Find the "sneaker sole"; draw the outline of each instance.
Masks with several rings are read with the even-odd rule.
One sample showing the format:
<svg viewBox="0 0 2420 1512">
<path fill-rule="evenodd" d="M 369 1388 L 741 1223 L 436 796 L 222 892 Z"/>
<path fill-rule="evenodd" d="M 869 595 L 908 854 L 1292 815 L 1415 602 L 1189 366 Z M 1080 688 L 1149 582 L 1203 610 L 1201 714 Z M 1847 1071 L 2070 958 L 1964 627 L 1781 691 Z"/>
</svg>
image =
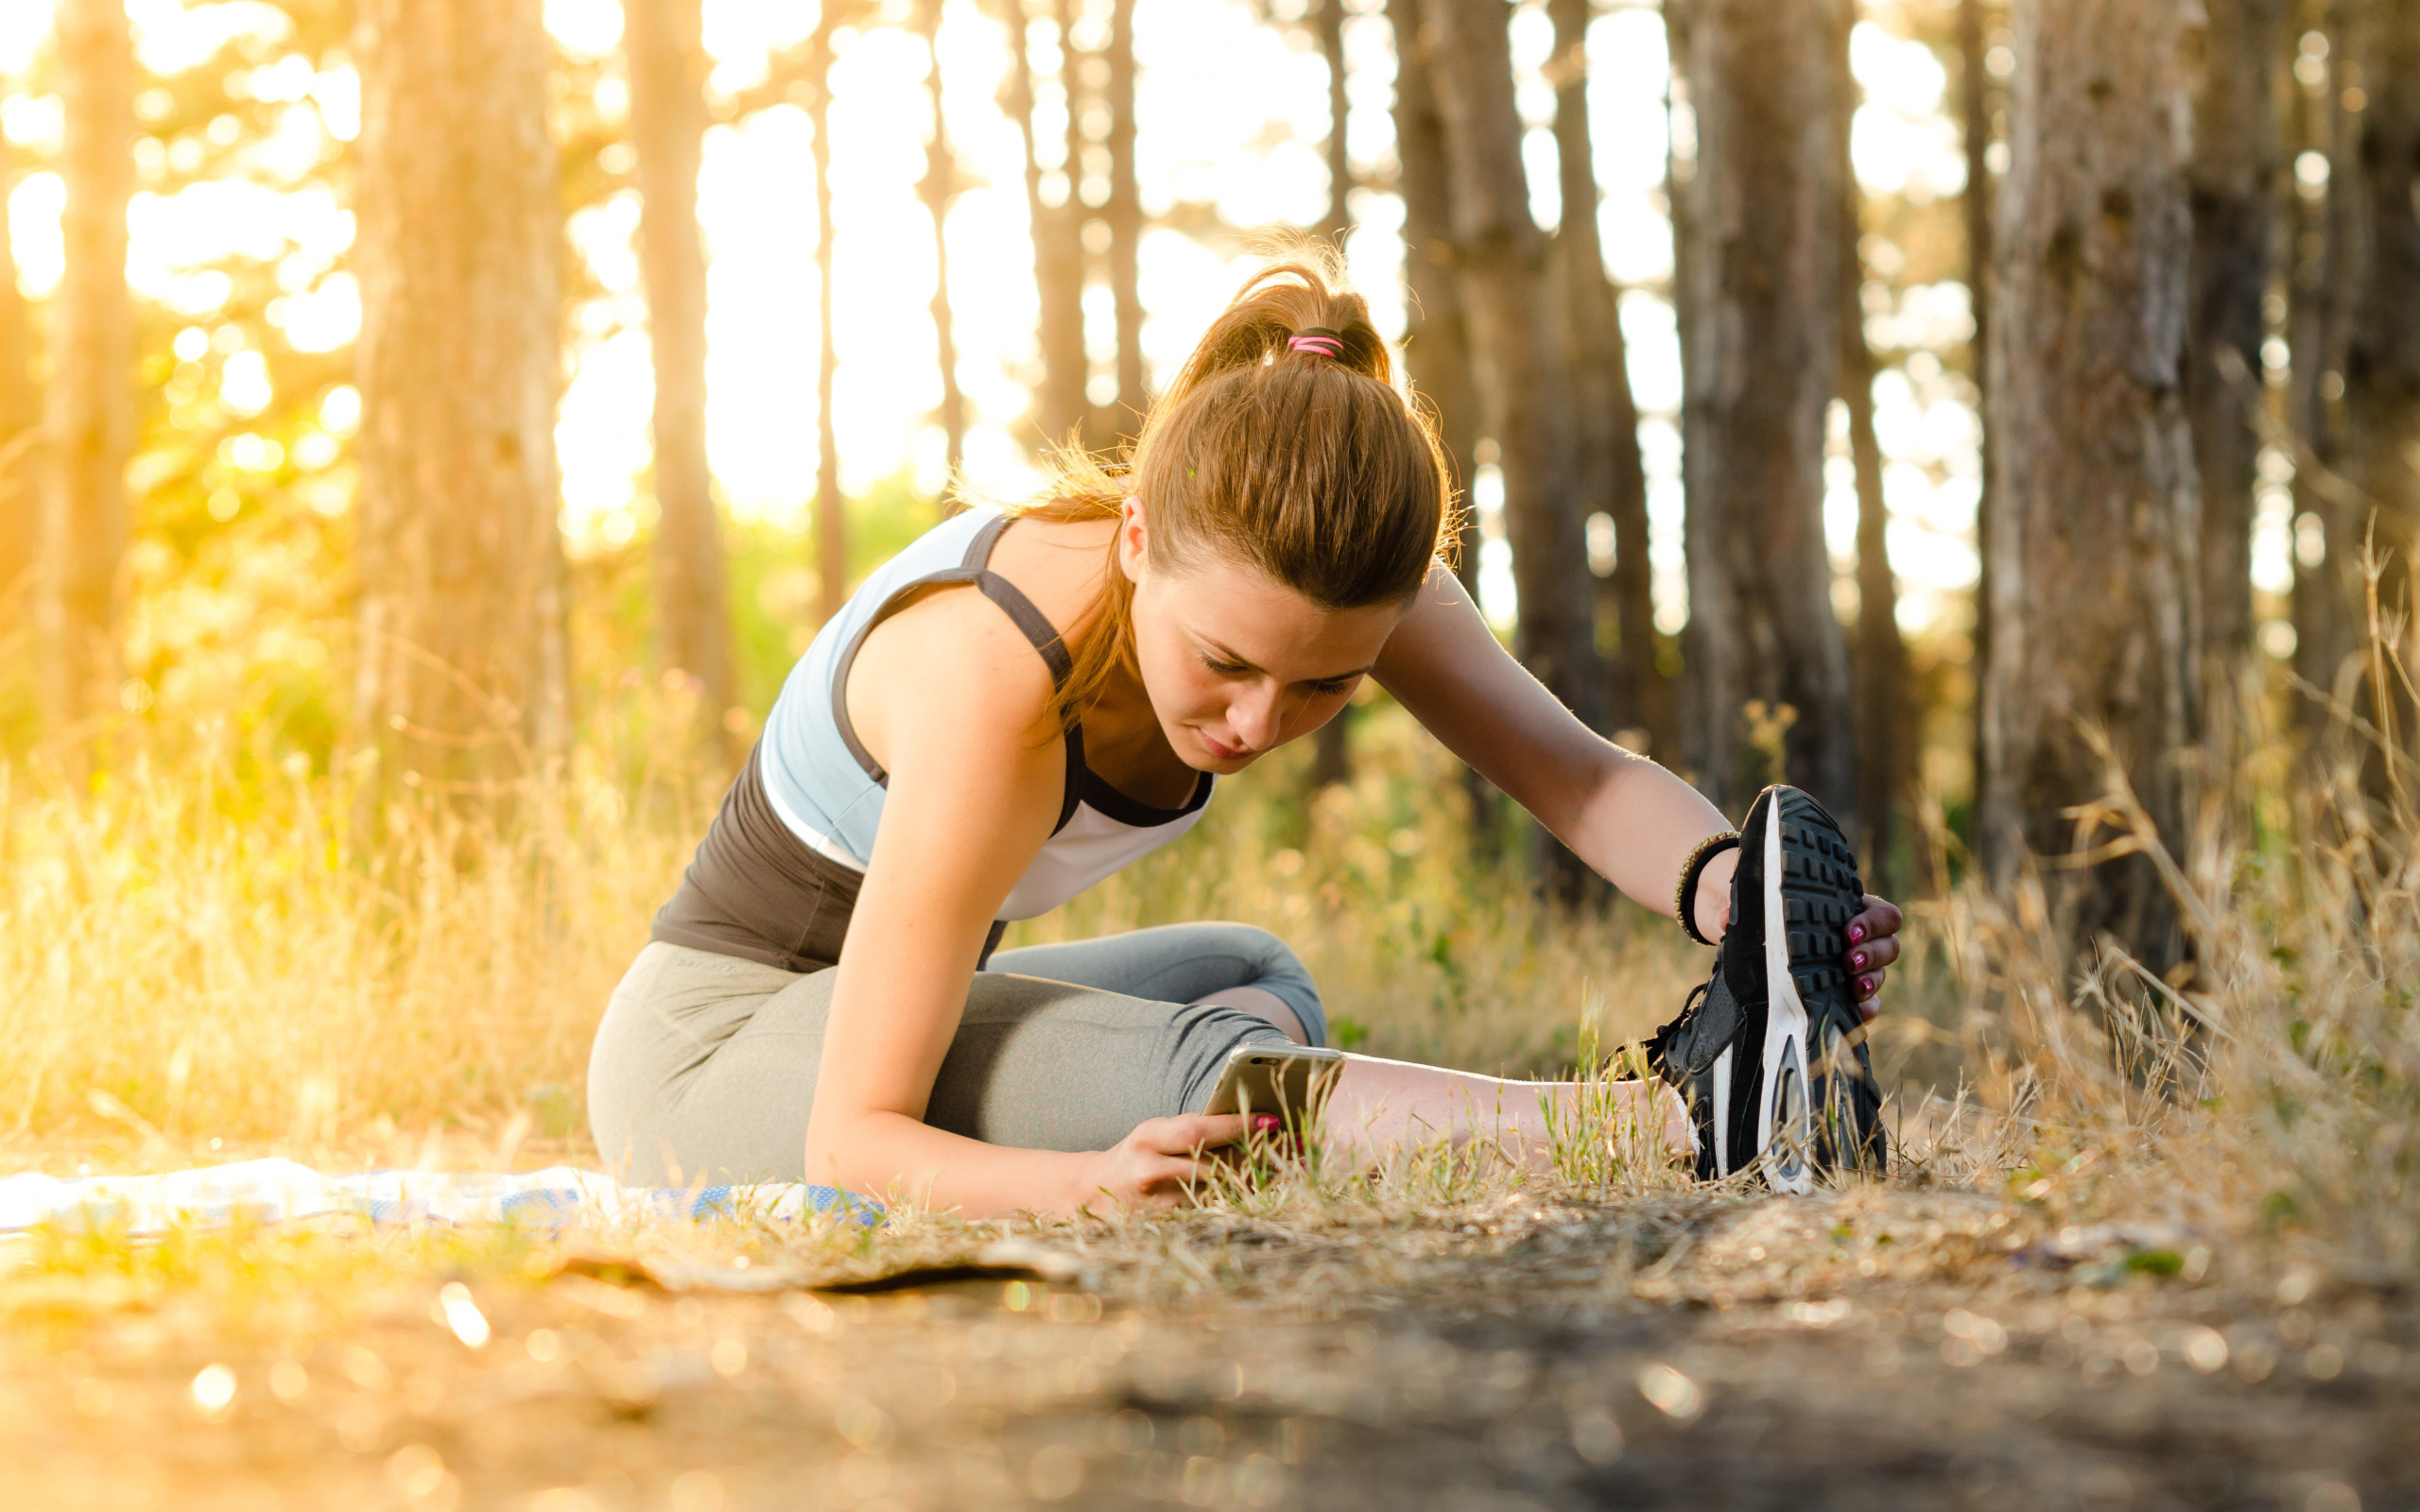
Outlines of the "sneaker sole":
<svg viewBox="0 0 2420 1512">
<path fill-rule="evenodd" d="M 1811 1191 L 1812 1124 L 1806 1119 L 1806 1055 L 1809 1018 L 1792 969 L 1789 923 L 1791 879 L 1786 876 L 1784 835 L 1789 794 L 1781 794 L 1767 816 L 1763 865 L 1765 965 L 1769 998 L 1758 1093 L 1757 1143 L 1763 1175 L 1773 1191 L 1795 1194 Z"/>
<path fill-rule="evenodd" d="M 1831 816 L 1812 798 L 1792 789 L 1777 795 L 1766 833 L 1766 943 L 1769 989 L 1777 1010 L 1769 1020 L 1767 1059 L 1779 1075 L 1772 1117 L 1780 1143 L 1768 1143 L 1768 1178 L 1778 1191 L 1804 1192 L 1812 1187 L 1812 1164 L 1824 1151 L 1835 1163 L 1853 1163 L 1859 1142 L 1842 1121 L 1855 1122 L 1843 1074 L 1870 1084 L 1861 1045 L 1850 1042 L 1860 1023 L 1844 962 L 1847 925 L 1863 902 L 1853 850 Z M 1824 1091 L 1815 1092 L 1807 1060 L 1811 1053 L 1823 1074 Z M 1823 1140 L 1818 1120 L 1832 1127 L 1833 1141 Z"/>
</svg>

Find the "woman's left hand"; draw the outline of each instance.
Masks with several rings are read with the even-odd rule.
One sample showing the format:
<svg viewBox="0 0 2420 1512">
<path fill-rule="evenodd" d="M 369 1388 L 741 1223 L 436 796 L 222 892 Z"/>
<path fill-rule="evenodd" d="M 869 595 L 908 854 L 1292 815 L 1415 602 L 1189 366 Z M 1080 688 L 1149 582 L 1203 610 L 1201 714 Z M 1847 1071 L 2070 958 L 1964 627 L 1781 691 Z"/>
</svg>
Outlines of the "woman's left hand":
<svg viewBox="0 0 2420 1512">
<path fill-rule="evenodd" d="M 1878 997 L 1887 968 L 1898 959 L 1901 950 L 1895 936 L 1905 923 L 1901 910 L 1885 900 L 1869 894 L 1862 897 L 1862 911 L 1850 921 L 1845 934 L 1850 944 L 1845 958 L 1861 1020 L 1871 1022 L 1879 1011 Z"/>
</svg>

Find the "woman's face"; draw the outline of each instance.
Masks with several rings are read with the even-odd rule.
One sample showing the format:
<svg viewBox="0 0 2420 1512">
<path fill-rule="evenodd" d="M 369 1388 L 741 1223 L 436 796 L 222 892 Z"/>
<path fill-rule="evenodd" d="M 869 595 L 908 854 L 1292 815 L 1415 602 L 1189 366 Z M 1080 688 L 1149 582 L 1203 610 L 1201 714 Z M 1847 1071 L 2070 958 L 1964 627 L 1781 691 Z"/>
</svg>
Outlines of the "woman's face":
<svg viewBox="0 0 2420 1512">
<path fill-rule="evenodd" d="M 1131 500 L 1119 528 L 1118 561 L 1134 585 L 1132 622 L 1139 671 L 1153 711 L 1177 756 L 1194 769 L 1224 775 L 1238 772 L 1261 755 L 1321 726 L 1339 713 L 1374 664 L 1409 607 L 1396 604 L 1325 612 L 1253 566 L 1212 557 L 1178 569 L 1161 568 L 1150 557 L 1142 507 Z"/>
</svg>

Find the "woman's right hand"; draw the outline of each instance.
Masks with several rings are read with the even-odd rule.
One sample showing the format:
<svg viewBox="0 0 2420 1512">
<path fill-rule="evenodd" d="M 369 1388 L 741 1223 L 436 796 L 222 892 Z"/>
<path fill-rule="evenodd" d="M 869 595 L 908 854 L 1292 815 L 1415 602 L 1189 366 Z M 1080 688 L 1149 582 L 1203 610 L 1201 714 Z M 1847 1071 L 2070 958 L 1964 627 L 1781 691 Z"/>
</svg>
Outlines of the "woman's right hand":
<svg viewBox="0 0 2420 1512">
<path fill-rule="evenodd" d="M 1207 1178 L 1203 1151 L 1239 1143 L 1245 1137 L 1246 1120 L 1242 1114 L 1199 1114 L 1149 1119 L 1113 1147 L 1094 1156 L 1087 1169 L 1086 1190 L 1078 1195 L 1078 1205 L 1090 1204 L 1104 1195 L 1123 1208 L 1173 1207 L 1189 1200 L 1191 1189 Z"/>
</svg>

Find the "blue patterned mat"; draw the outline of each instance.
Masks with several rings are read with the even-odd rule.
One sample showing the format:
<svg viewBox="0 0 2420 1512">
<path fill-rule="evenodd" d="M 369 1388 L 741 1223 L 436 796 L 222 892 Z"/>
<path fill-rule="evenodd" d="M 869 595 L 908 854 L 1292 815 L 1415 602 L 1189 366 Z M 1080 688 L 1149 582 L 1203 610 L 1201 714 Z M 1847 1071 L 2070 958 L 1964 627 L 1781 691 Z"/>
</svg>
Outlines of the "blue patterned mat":
<svg viewBox="0 0 2420 1512">
<path fill-rule="evenodd" d="M 48 1226 L 115 1229 L 136 1236 L 156 1235 L 175 1228 L 268 1224 L 333 1215 L 357 1216 L 378 1225 L 522 1226 L 551 1230 L 653 1219 L 752 1218 L 793 1221 L 811 1213 L 840 1212 L 872 1224 L 880 1220 L 879 1207 L 827 1186 L 782 1183 L 674 1188 L 625 1188 L 600 1174 L 564 1165 L 514 1174 L 380 1171 L 333 1177 L 289 1160 L 266 1159 L 149 1176 L 58 1178 L 32 1173 L 0 1178 L 0 1234 Z"/>
</svg>

